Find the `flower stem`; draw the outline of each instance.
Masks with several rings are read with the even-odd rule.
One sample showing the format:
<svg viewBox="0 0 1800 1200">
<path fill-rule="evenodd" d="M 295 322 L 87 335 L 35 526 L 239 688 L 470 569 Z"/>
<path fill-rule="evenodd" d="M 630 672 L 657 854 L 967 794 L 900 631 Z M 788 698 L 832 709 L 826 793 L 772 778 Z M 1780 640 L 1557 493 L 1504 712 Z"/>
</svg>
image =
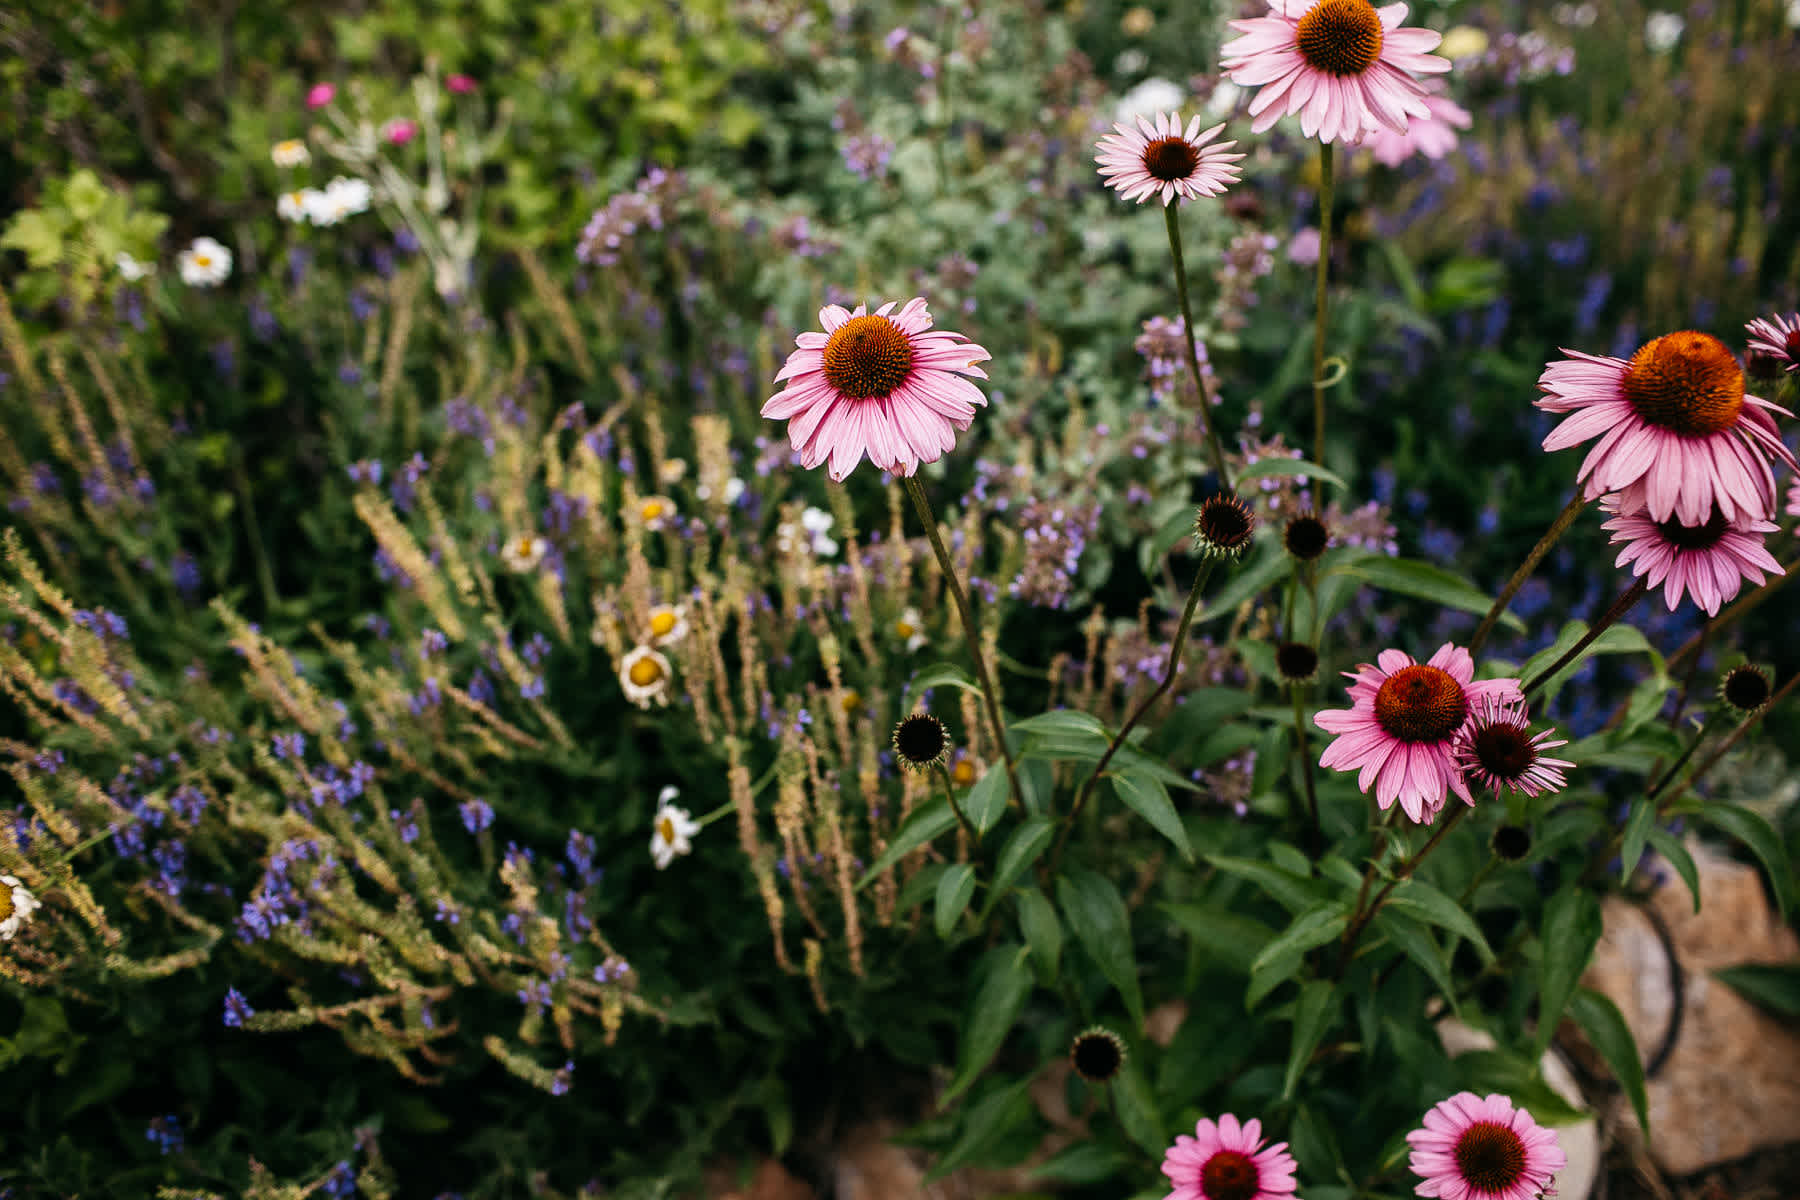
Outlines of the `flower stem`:
<svg viewBox="0 0 1800 1200">
<path fill-rule="evenodd" d="M 1176 277 L 1177 290 L 1183 318 L 1188 361 L 1200 402 L 1200 421 L 1207 438 L 1209 453 L 1223 489 L 1231 491 L 1231 482 L 1222 447 L 1212 422 L 1211 411 L 1215 399 L 1198 363 L 1195 324 L 1192 315 L 1179 226 L 1178 205 L 1166 204 L 1165 217 Z"/>
<path fill-rule="evenodd" d="M 980 836 L 974 828 L 956 799 L 954 781 L 947 768 L 941 761 L 936 768 L 944 786 L 948 803 L 953 814 L 969 840 L 972 854 L 979 851 Z"/>
<path fill-rule="evenodd" d="M 1467 805 L 1455 805 L 1445 820 L 1438 824 L 1430 838 L 1417 854 L 1398 865 L 1392 877 L 1368 904 L 1366 909 L 1362 908 L 1359 897 L 1358 910 L 1353 916 L 1344 936 L 1338 971 L 1340 978 L 1352 957 L 1358 939 L 1377 914 L 1384 901 L 1397 887 L 1414 873 L 1419 865 L 1438 845 L 1469 810 Z M 1365 891 L 1369 879 L 1365 876 Z"/>
<path fill-rule="evenodd" d="M 1477 656 L 1507 606 L 1530 577 L 1539 563 L 1571 525 L 1585 504 L 1582 489 L 1578 486 L 1574 495 L 1509 580 L 1472 637 L 1468 647 L 1471 657 Z"/>
<path fill-rule="evenodd" d="M 1796 672 L 1778 689 L 1772 694 L 1767 704 L 1761 709 L 1744 718 L 1738 725 L 1695 769 L 1691 776 L 1676 787 L 1661 802 L 1660 807 L 1666 807 L 1697 782 L 1731 750 L 1742 737 L 1776 705 L 1800 684 L 1800 672 Z M 1666 778 L 1674 776 L 1673 768 Z"/>
<path fill-rule="evenodd" d="M 979 633 L 967 596 L 962 587 L 929 501 L 916 477 L 905 476 L 902 482 L 923 525 L 959 614 L 966 641 L 985 702 L 992 734 L 997 743 L 1008 778 L 1011 798 L 1016 802 L 1023 803 L 1013 755 L 1007 741 L 1006 732 L 997 697 L 982 651 Z"/>
<path fill-rule="evenodd" d="M 1309 742 L 1305 727 L 1301 684 L 1292 684 L 1290 688 L 1293 704 L 1295 744 L 1302 764 L 1306 801 L 1312 836 L 1312 848 L 1315 852 L 1324 845 L 1314 780 L 1314 765 L 1310 755 Z"/>
<path fill-rule="evenodd" d="M 1313 461 L 1323 466 L 1325 454 L 1325 386 L 1323 381 L 1324 351 L 1328 309 L 1328 275 L 1331 247 L 1334 192 L 1333 148 L 1331 142 L 1320 142 L 1321 185 L 1320 196 L 1320 240 L 1316 274 L 1315 316 L 1312 370 L 1314 405 L 1314 438 Z M 1320 481 L 1321 492 L 1325 485 Z"/>
<path fill-rule="evenodd" d="M 1110 761 L 1138 722 L 1171 688 L 1179 665 L 1180 654 L 1207 578 L 1215 561 L 1210 559 L 1198 569 L 1174 636 L 1164 674 L 1157 686 L 1128 716 L 1079 792 L 1067 816 L 1049 860 L 1049 873 L 1054 876 L 1069 836 L 1082 809 Z"/>
<path fill-rule="evenodd" d="M 1713 722 L 1709 718 L 1703 724 L 1688 745 L 1681 751 L 1676 760 L 1649 785 L 1645 796 L 1652 801 L 1676 777 L 1705 739 Z"/>
<path fill-rule="evenodd" d="M 1587 631 L 1573 646 L 1548 667 L 1522 685 L 1521 691 L 1527 697 L 1573 661 L 1608 628 L 1629 611 L 1646 593 L 1649 586 L 1647 577 L 1639 577 Z"/>
</svg>

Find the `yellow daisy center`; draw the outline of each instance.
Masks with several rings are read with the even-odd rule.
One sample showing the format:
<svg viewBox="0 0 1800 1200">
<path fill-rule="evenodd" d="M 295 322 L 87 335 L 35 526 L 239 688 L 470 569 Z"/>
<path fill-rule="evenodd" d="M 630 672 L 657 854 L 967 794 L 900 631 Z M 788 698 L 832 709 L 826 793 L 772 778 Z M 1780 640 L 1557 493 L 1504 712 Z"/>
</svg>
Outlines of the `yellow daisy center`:
<svg viewBox="0 0 1800 1200">
<path fill-rule="evenodd" d="M 636 687 L 649 687 L 660 681 L 663 676 L 662 668 L 653 657 L 643 656 L 632 663 L 627 671 L 628 678 Z"/>
<path fill-rule="evenodd" d="M 903 639 L 908 639 L 915 635 L 917 629 L 911 622 L 904 620 L 897 621 L 894 628 L 897 635 Z"/>
<path fill-rule="evenodd" d="M 1735 425 L 1744 403 L 1744 375 L 1733 353 L 1717 338 L 1700 332 L 1682 331 L 1651 340 L 1634 353 L 1621 385 L 1624 395 L 1640 419 L 1683 436 L 1703 436 L 1718 433 Z"/>
<path fill-rule="evenodd" d="M 975 782 L 976 774 L 973 762 L 966 758 L 958 761 L 954 766 L 951 773 L 954 784 L 959 787 L 969 786 Z"/>
<path fill-rule="evenodd" d="M 195 265 L 203 268 L 211 265 L 212 261 L 211 256 L 204 253 L 199 253 L 194 256 L 193 261 Z"/>
<path fill-rule="evenodd" d="M 853 713 L 860 709 L 863 702 L 859 693 L 854 690 L 847 690 L 843 695 L 840 702 L 844 713 Z"/>
<path fill-rule="evenodd" d="M 665 815 L 658 818 L 656 825 L 656 830 L 659 837 L 664 843 L 672 845 L 676 841 L 677 835 L 675 823 L 671 816 Z"/>
<path fill-rule="evenodd" d="M 823 372 L 828 382 L 844 396 L 858 399 L 888 396 L 907 379 L 912 370 L 913 354 L 911 341 L 903 330 L 886 316 L 867 315 L 850 319 L 831 334 L 823 351 Z"/>
<path fill-rule="evenodd" d="M 677 624 L 677 617 L 673 610 L 667 609 L 660 609 L 653 612 L 650 621 L 650 628 L 653 636 L 660 638 L 666 636 L 673 631 Z"/>
<path fill-rule="evenodd" d="M 1319 71 L 1338 76 L 1362 75 L 1379 59 L 1384 39 L 1382 21 L 1368 0 L 1321 0 L 1300 19 L 1296 32 L 1296 47 L 1308 64 Z"/>
<path fill-rule="evenodd" d="M 1442 742 L 1461 727 L 1467 715 L 1467 702 L 1462 686 L 1448 672 L 1436 667 L 1420 664 L 1405 667 L 1388 677 L 1378 689 L 1374 704 L 1377 721 L 1386 732 L 1404 743 Z"/>
<path fill-rule="evenodd" d="M 641 516 L 646 521 L 653 521 L 663 517 L 667 507 L 660 501 L 652 500 L 644 503 L 641 509 Z"/>
<path fill-rule="evenodd" d="M 12 916 L 16 908 L 11 887 L 0 885 L 0 922 Z"/>
</svg>

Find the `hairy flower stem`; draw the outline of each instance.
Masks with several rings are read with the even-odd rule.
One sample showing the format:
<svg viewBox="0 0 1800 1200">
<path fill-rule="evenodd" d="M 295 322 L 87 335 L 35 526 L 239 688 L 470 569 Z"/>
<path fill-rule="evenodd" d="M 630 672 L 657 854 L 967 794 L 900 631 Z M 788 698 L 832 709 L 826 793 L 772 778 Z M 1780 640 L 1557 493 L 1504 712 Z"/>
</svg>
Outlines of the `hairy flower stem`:
<svg viewBox="0 0 1800 1200">
<path fill-rule="evenodd" d="M 1165 217 L 1176 277 L 1177 290 L 1183 318 L 1188 362 L 1200 403 L 1200 421 L 1207 438 L 1209 453 L 1223 490 L 1230 491 L 1232 486 L 1222 447 L 1212 422 L 1211 412 L 1214 401 L 1213 394 L 1202 373 L 1198 362 L 1195 323 L 1192 315 L 1179 226 L 1179 205 L 1165 205 Z"/>
<path fill-rule="evenodd" d="M 1364 908 L 1359 898 L 1358 908 L 1345 931 L 1336 974 L 1341 978 L 1353 955 L 1357 941 L 1377 914 L 1384 901 L 1397 887 L 1414 873 L 1419 865 L 1440 843 L 1469 810 L 1468 805 L 1455 805 L 1445 820 L 1438 824 L 1430 838 L 1417 854 L 1399 864 L 1392 877 Z M 1370 876 L 1365 876 L 1365 894 Z"/>
<path fill-rule="evenodd" d="M 954 816 L 969 840 L 972 853 L 978 851 L 980 843 L 980 836 L 967 817 L 956 798 L 954 782 L 949 770 L 943 763 L 939 763 L 935 768 L 944 785 L 947 801 Z"/>
<path fill-rule="evenodd" d="M 1210 559 L 1198 569 L 1177 626 L 1164 673 L 1156 688 L 1131 712 L 1084 783 L 1067 816 L 1049 860 L 1049 874 L 1054 877 L 1068 839 L 1085 804 L 1114 755 L 1124 745 L 1128 735 L 1138 722 L 1172 687 L 1178 668 L 1182 649 L 1206 581 L 1215 562 Z"/>
<path fill-rule="evenodd" d="M 1468 647 L 1471 657 L 1477 656 L 1506 608 L 1545 556 L 1572 524 L 1585 504 L 1582 489 L 1578 486 L 1574 495 L 1507 582 L 1472 637 Z"/>
<path fill-rule="evenodd" d="M 1314 780 L 1314 763 L 1310 756 L 1309 741 L 1305 727 L 1302 692 L 1302 685 L 1296 684 L 1290 686 L 1293 706 L 1295 745 L 1302 765 L 1306 805 L 1310 824 L 1311 844 L 1309 848 L 1314 853 L 1320 852 L 1324 845 Z"/>
<path fill-rule="evenodd" d="M 1649 586 L 1647 577 L 1639 577 L 1586 632 L 1581 638 L 1553 663 L 1521 686 L 1522 692 L 1528 700 L 1531 694 L 1572 662 L 1608 628 L 1628 612 L 1646 593 Z"/>
<path fill-rule="evenodd" d="M 906 475 L 902 482 L 923 525 L 959 614 L 965 638 L 984 699 L 992 733 L 1004 763 L 1013 802 L 1022 804 L 1022 795 L 1018 781 L 1015 760 L 1008 743 L 996 692 L 981 648 L 979 630 L 966 594 L 962 587 L 929 501 L 916 477 Z"/>
<path fill-rule="evenodd" d="M 1326 416 L 1324 371 L 1324 352 L 1328 310 L 1328 275 L 1331 247 L 1334 194 L 1333 149 L 1331 142 L 1320 142 L 1321 185 L 1320 196 L 1320 238 L 1316 277 L 1314 338 L 1312 362 L 1314 410 L 1314 438 L 1313 461 L 1322 466 L 1324 462 Z M 1321 479 L 1320 483 L 1321 495 L 1325 485 Z"/>
<path fill-rule="evenodd" d="M 1731 750 L 1744 735 L 1800 683 L 1800 671 L 1798 671 L 1771 695 L 1767 704 L 1761 709 L 1744 718 L 1695 769 L 1688 779 L 1675 787 L 1660 804 L 1666 806 L 1695 784 Z M 1667 778 L 1672 778 L 1674 773 L 1672 768 Z"/>
</svg>

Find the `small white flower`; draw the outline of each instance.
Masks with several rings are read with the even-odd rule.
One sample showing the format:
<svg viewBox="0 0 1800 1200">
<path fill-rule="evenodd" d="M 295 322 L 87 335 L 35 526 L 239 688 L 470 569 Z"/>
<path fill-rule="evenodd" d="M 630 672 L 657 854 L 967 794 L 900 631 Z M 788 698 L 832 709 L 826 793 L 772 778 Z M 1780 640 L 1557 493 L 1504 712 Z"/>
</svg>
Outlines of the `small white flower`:
<svg viewBox="0 0 1800 1200">
<path fill-rule="evenodd" d="M 123 279 L 129 282 L 137 282 L 155 271 L 154 263 L 142 263 L 126 252 L 120 251 L 115 260 L 116 268 Z"/>
<path fill-rule="evenodd" d="M 675 605 L 658 605 L 651 608 L 649 623 L 649 630 L 652 642 L 658 646 L 674 645 L 684 639 L 689 631 L 689 626 L 685 618 L 685 606 Z"/>
<path fill-rule="evenodd" d="M 672 486 L 681 482 L 686 477 L 688 466 L 686 460 L 679 458 L 671 458 L 664 460 L 658 474 L 661 483 L 665 486 Z"/>
<path fill-rule="evenodd" d="M 797 539 L 800 532 L 799 527 L 790 522 L 781 522 L 775 529 L 775 543 L 777 552 L 785 556 L 795 552 L 798 544 Z"/>
<path fill-rule="evenodd" d="M 233 258 L 231 251 L 213 238 L 204 236 L 195 239 L 188 249 L 182 251 L 178 257 L 179 272 L 184 283 L 197 287 L 211 287 L 223 282 L 231 273 Z"/>
<path fill-rule="evenodd" d="M 322 192 L 315 189 L 306 189 L 304 194 L 307 200 L 309 215 L 316 225 L 334 225 L 350 216 L 367 211 L 372 199 L 372 190 L 365 180 L 340 176 L 333 179 Z"/>
<path fill-rule="evenodd" d="M 1151 77 L 1134 86 L 1120 101 L 1115 110 L 1114 121 L 1130 125 L 1138 115 L 1152 116 L 1160 112 L 1179 110 L 1186 98 L 1184 89 L 1169 80 L 1158 77 Z"/>
<path fill-rule="evenodd" d="M 1645 23 L 1645 41 L 1652 51 L 1662 53 L 1671 50 L 1679 41 L 1685 28 L 1685 19 L 1674 12 L 1659 11 L 1651 13 Z"/>
<path fill-rule="evenodd" d="M 692 849 L 691 838 L 700 832 L 700 825 L 692 820 L 687 810 L 676 806 L 672 802 L 679 794 L 678 789 L 667 785 L 659 795 L 659 806 L 654 819 L 651 850 L 657 869 L 666 869 L 677 856 L 689 854 Z"/>
<path fill-rule="evenodd" d="M 1787 6 L 1785 14 L 1785 24 L 1792 29 L 1800 29 L 1800 0 L 1790 0 Z"/>
<path fill-rule="evenodd" d="M 285 192 L 277 198 L 277 213 L 281 219 L 295 223 L 305 223 L 313 219 L 314 212 L 324 200 L 324 195 L 315 189 L 306 188 L 298 190 Z"/>
<path fill-rule="evenodd" d="M 32 913 L 43 906 L 16 877 L 8 874 L 0 876 L 0 914 L 0 940 L 10 941 L 30 918 Z"/>
<path fill-rule="evenodd" d="M 723 493 L 725 504 L 734 506 L 747 489 L 746 481 L 733 475 L 726 482 Z M 1796 5 L 1800 5 L 1800 0 L 1795 0 Z"/>
<path fill-rule="evenodd" d="M 802 512 L 800 524 L 809 532 L 812 550 L 817 557 L 829 557 L 837 552 L 839 544 L 829 536 L 829 531 L 835 526 L 835 517 L 827 511 L 814 507 L 808 507 Z"/>
<path fill-rule="evenodd" d="M 638 515 L 646 529 L 657 531 L 666 527 L 675 519 L 677 512 L 673 502 L 666 497 L 660 496 L 648 496 L 639 501 Z"/>
<path fill-rule="evenodd" d="M 305 165 L 310 162 L 310 153 L 304 141 L 297 139 L 287 139 L 276 143 L 271 150 L 271 157 L 276 167 L 291 168 Z"/>
<path fill-rule="evenodd" d="M 1242 94 L 1242 89 L 1228 78 L 1222 78 L 1213 90 L 1205 105 L 1205 110 L 1209 117 L 1223 120 L 1233 113 Z"/>
<path fill-rule="evenodd" d="M 531 533 L 524 533 L 509 538 L 502 546 L 500 556 L 507 569 L 516 573 L 528 573 L 536 570 L 546 554 L 548 547 L 547 539 Z"/>
<path fill-rule="evenodd" d="M 917 607 L 908 607 L 894 624 L 893 629 L 896 636 L 904 640 L 907 651 L 915 651 L 925 644 L 928 640 L 923 631 L 923 619 Z"/>
<path fill-rule="evenodd" d="M 627 699 L 641 708 L 649 709 L 653 704 L 667 706 L 670 677 L 670 664 L 665 656 L 648 646 L 640 645 L 625 655 L 621 664 L 620 681 Z"/>
</svg>

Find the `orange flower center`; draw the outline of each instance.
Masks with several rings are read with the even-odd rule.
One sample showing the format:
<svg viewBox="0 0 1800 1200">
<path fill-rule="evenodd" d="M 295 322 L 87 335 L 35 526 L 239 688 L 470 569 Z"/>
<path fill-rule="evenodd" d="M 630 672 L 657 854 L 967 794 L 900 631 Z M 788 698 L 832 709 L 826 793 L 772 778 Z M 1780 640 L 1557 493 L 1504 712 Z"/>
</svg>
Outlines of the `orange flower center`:
<svg viewBox="0 0 1800 1200">
<path fill-rule="evenodd" d="M 1377 721 L 1386 732 L 1404 743 L 1442 742 L 1461 727 L 1467 716 L 1466 698 L 1462 687 L 1448 672 L 1436 667 L 1420 664 L 1401 668 L 1381 684 L 1374 705 Z"/>
<path fill-rule="evenodd" d="M 959 787 L 969 786 L 975 782 L 976 778 L 975 766 L 971 760 L 965 758 L 957 762 L 952 770 L 952 778 L 955 785 Z"/>
<path fill-rule="evenodd" d="M 1149 143 L 1143 153 L 1143 163 L 1149 174 L 1160 181 L 1169 182 L 1184 180 L 1191 176 L 1199 163 L 1199 154 L 1187 140 L 1181 137 L 1164 137 Z"/>
<path fill-rule="evenodd" d="M 1207 1200 L 1252 1200 L 1259 1191 L 1260 1173 L 1250 1157 L 1238 1151 L 1221 1150 L 1208 1159 L 1201 1171 L 1201 1189 Z"/>
<path fill-rule="evenodd" d="M 1514 1130 L 1490 1121 L 1474 1123 L 1458 1138 L 1453 1155 L 1464 1182 L 1478 1193 L 1498 1194 L 1517 1184 L 1524 1177 L 1527 1159 L 1524 1143 Z"/>
<path fill-rule="evenodd" d="M 1361 75 L 1377 62 L 1385 36 L 1380 18 L 1368 0 L 1321 0 L 1300 19 L 1296 33 L 1296 47 L 1309 65 L 1319 71 L 1338 76 Z"/>
<path fill-rule="evenodd" d="M 654 637 L 665 637 L 676 627 L 677 617 L 673 610 L 667 609 L 662 609 L 653 612 L 650 620 L 650 628 Z"/>
<path fill-rule="evenodd" d="M 652 500 L 645 503 L 641 509 L 641 516 L 646 521 L 653 521 L 662 517 L 665 511 L 665 507 L 661 501 Z"/>
<path fill-rule="evenodd" d="M 886 397 L 904 382 L 912 372 L 913 354 L 911 340 L 895 323 L 883 316 L 867 315 L 850 319 L 831 335 L 823 351 L 823 372 L 828 382 L 844 396 L 857 399 Z"/>
<path fill-rule="evenodd" d="M 647 656 L 637 659 L 628 669 L 628 677 L 635 686 L 642 687 L 652 686 L 662 678 L 662 669 L 653 658 Z"/>
<path fill-rule="evenodd" d="M 1631 359 L 1622 384 L 1624 394 L 1638 416 L 1649 423 L 1685 436 L 1703 436 L 1720 432 L 1735 425 L 1744 401 L 1744 375 L 1734 355 L 1719 339 L 1704 333 L 1685 331 L 1659 336 L 1641 347 Z"/>
<path fill-rule="evenodd" d="M 1701 551 L 1713 549 L 1729 530 L 1729 523 L 1716 504 L 1709 518 L 1705 523 L 1697 526 L 1684 525 L 1674 518 L 1656 523 L 1657 532 L 1666 542 L 1680 550 Z"/>
<path fill-rule="evenodd" d="M 656 824 L 657 833 L 664 843 L 672 846 L 675 842 L 677 837 L 675 824 L 673 818 L 668 816 L 660 817 Z"/>
<path fill-rule="evenodd" d="M 15 910 L 15 905 L 11 887 L 0 883 L 0 922 L 12 916 Z"/>
<path fill-rule="evenodd" d="M 199 253 L 194 256 L 193 260 L 196 266 L 203 268 L 210 266 L 212 261 L 211 256 L 204 253 Z"/>
</svg>

